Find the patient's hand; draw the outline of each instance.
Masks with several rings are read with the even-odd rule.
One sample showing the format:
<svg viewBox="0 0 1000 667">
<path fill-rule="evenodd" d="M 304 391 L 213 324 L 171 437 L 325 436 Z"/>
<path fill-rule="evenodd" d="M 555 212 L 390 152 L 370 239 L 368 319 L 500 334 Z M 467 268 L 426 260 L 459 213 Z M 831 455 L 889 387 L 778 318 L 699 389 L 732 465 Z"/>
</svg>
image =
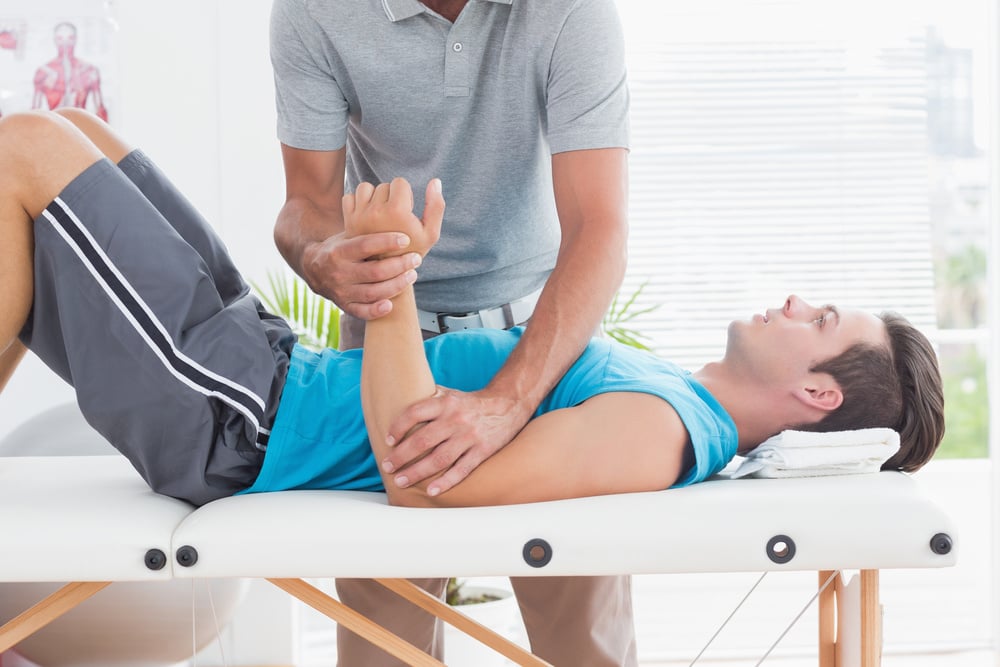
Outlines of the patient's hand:
<svg viewBox="0 0 1000 667">
<path fill-rule="evenodd" d="M 402 232 L 410 238 L 409 245 L 385 256 L 414 252 L 424 256 L 438 240 L 445 206 L 440 179 L 434 179 L 427 185 L 423 220 L 417 218 L 413 212 L 414 201 L 410 184 L 404 178 L 394 178 L 391 183 L 384 183 L 374 186 L 366 182 L 360 183 L 355 192 L 343 196 L 343 206 L 345 225 L 345 236 L 349 238 L 379 232 Z"/>
</svg>

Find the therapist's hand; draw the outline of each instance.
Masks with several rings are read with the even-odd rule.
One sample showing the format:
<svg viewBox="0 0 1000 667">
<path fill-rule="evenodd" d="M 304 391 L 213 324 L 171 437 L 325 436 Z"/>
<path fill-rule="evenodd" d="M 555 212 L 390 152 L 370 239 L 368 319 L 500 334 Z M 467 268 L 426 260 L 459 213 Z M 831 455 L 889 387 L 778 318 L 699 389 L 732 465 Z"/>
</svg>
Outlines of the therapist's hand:
<svg viewBox="0 0 1000 667">
<path fill-rule="evenodd" d="M 408 253 L 393 257 L 387 256 L 402 251 L 409 245 L 409 238 L 404 234 L 388 232 L 352 236 L 345 233 L 337 234 L 307 247 L 304 252 L 302 265 L 305 279 L 314 291 L 331 300 L 343 311 L 359 319 L 368 320 L 383 316 L 392 310 L 391 300 L 416 279 L 415 270 L 421 259 L 418 253 Z M 385 259 L 371 260 L 375 256 L 385 256 Z"/>
<path fill-rule="evenodd" d="M 386 464 L 390 465 L 396 485 L 403 488 L 442 473 L 427 489 L 430 496 L 443 493 L 463 480 L 484 461 L 508 444 L 526 424 L 532 413 L 515 400 L 490 393 L 488 388 L 475 392 L 465 392 L 439 387 L 435 396 L 411 405 L 391 424 L 388 434 L 393 451 L 381 464 L 386 471 Z"/>
<path fill-rule="evenodd" d="M 433 179 L 427 187 L 423 220 L 417 218 L 412 211 L 414 203 L 411 187 L 405 179 L 397 178 L 391 182 L 374 185 L 364 182 L 342 198 L 345 231 L 306 248 L 303 264 L 307 281 L 314 290 L 330 299 L 344 312 L 364 320 L 379 318 L 392 310 L 391 300 L 417 279 L 416 268 L 422 263 L 422 258 L 438 240 L 445 204 L 439 179 Z"/>
</svg>

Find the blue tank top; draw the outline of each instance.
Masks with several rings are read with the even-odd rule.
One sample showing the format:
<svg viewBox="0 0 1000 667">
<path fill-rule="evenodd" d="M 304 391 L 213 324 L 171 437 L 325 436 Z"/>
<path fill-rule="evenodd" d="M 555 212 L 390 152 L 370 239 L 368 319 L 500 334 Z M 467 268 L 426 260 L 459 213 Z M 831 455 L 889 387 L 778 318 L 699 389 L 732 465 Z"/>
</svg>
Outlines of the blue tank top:
<svg viewBox="0 0 1000 667">
<path fill-rule="evenodd" d="M 284 388 L 259 477 L 245 493 L 299 489 L 326 489 L 380 491 L 385 489 L 367 438 L 360 402 L 361 350 L 313 352 L 297 344 L 293 352 Z M 575 406 L 595 395 L 612 392 L 637 392 L 660 396 L 676 410 L 689 434 L 695 455 L 695 465 L 674 484 L 674 488 L 699 482 L 722 469 L 737 452 L 736 425 L 715 398 L 686 371 L 651 354 L 604 339 L 594 339 L 541 404 L 535 416 L 562 408 Z M 437 384 L 467 392 L 483 388 L 508 358 L 524 330 L 517 328 L 510 331 L 479 329 L 447 334 L 425 341 L 425 351 Z"/>
</svg>

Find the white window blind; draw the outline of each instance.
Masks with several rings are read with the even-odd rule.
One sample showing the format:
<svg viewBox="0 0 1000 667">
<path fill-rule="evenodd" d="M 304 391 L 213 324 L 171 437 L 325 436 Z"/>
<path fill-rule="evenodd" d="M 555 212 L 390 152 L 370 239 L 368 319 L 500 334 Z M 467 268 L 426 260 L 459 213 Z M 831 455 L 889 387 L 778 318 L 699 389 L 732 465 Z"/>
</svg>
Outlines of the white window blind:
<svg viewBox="0 0 1000 667">
<path fill-rule="evenodd" d="M 928 81 L 927 32 L 919 22 L 895 21 L 875 24 L 861 6 L 816 1 L 656 3 L 640 0 L 618 0 L 628 42 L 632 132 L 630 204 L 630 262 L 623 293 L 647 281 L 639 306 L 660 304 L 657 310 L 635 321 L 656 352 L 692 369 L 722 354 L 728 321 L 778 306 L 789 292 L 820 303 L 830 302 L 873 310 L 896 309 L 926 331 L 934 327 L 926 117 Z"/>
</svg>

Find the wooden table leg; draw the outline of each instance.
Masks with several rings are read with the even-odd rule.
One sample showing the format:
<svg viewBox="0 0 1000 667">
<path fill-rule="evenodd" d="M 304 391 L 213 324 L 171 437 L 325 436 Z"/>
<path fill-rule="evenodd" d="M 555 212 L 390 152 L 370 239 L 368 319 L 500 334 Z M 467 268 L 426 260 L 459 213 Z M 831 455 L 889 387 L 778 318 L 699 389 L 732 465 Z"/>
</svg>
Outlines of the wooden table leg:
<svg viewBox="0 0 1000 667">
<path fill-rule="evenodd" d="M 882 641 L 882 612 L 879 597 L 879 570 L 861 570 L 861 667 L 877 667 L 881 666 Z"/>
<path fill-rule="evenodd" d="M 300 579 L 274 578 L 268 581 L 384 650 L 405 663 L 414 667 L 444 667 L 444 664 L 361 614 Z"/>
<path fill-rule="evenodd" d="M 822 588 L 835 573 L 834 571 L 819 571 L 818 585 L 821 589 L 818 600 L 819 624 L 818 632 L 819 660 L 819 667 L 836 667 L 836 623 L 837 619 L 836 606 L 836 582 L 830 582 L 825 589 Z M 840 577 L 839 572 L 835 577 Z"/>
<path fill-rule="evenodd" d="M 836 600 L 837 614 L 836 667 L 879 667 L 881 663 L 882 641 L 882 612 L 879 601 L 879 570 L 862 570 L 845 583 L 841 580 L 837 580 Z"/>
<path fill-rule="evenodd" d="M 110 584 L 112 582 L 74 582 L 66 585 L 51 594 L 38 603 L 9 621 L 0 628 L 0 654 L 55 620 Z"/>
<path fill-rule="evenodd" d="M 375 579 L 381 584 L 417 606 L 465 633 L 497 652 L 523 667 L 552 667 L 549 663 L 541 659 L 486 627 L 474 621 L 406 579 Z"/>
</svg>

